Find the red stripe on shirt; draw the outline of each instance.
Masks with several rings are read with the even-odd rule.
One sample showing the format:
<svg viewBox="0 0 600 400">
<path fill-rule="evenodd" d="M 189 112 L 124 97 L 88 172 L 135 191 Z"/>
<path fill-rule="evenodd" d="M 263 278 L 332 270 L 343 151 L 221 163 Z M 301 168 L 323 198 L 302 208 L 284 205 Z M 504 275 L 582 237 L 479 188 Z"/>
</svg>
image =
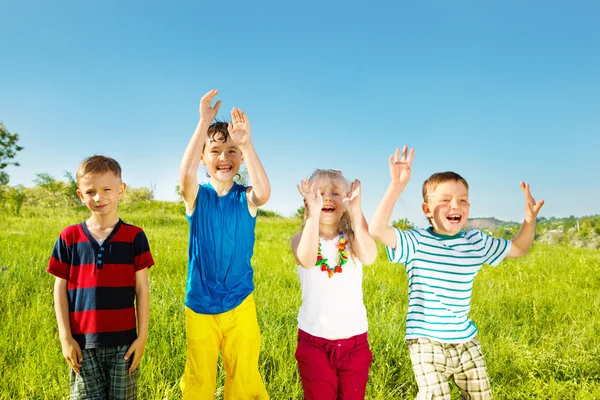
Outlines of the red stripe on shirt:
<svg viewBox="0 0 600 400">
<path fill-rule="evenodd" d="M 128 287 L 135 286 L 135 271 L 133 265 L 127 264 L 103 264 L 101 270 L 94 264 L 83 264 L 83 265 L 71 267 L 68 289 L 81 289 L 101 286 L 106 287 Z"/>
<path fill-rule="evenodd" d="M 115 332 L 131 330 L 136 328 L 135 309 L 131 308 L 119 310 L 93 310 L 78 312 L 70 312 L 70 318 L 71 334 L 81 334 L 105 332 Z M 103 330 L 97 328 L 102 326 Z"/>
</svg>

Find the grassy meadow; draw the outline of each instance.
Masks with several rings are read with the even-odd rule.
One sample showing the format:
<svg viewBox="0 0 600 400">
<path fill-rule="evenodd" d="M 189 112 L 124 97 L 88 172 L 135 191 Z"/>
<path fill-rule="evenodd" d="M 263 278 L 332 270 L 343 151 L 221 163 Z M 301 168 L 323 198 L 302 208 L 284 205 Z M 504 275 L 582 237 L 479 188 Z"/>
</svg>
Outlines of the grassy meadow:
<svg viewBox="0 0 600 400">
<path fill-rule="evenodd" d="M 600 319 L 596 315 L 600 307 L 600 251 L 536 244 L 525 259 L 505 260 L 498 268 L 485 267 L 476 279 L 471 316 L 478 328 L 496 399 L 600 399 Z M 67 209 L 23 209 L 19 217 L 0 211 L 0 399 L 59 399 L 68 397 L 68 366 L 62 357 L 53 307 L 53 277 L 45 271 L 53 245 L 63 227 L 82 221 L 89 215 L 82 207 Z M 177 399 L 181 397 L 178 385 L 185 361 L 184 308 L 188 228 L 182 204 L 151 202 L 129 204 L 121 206 L 121 216 L 125 221 L 143 227 L 148 237 L 156 265 L 150 269 L 151 307 L 150 330 L 139 381 L 140 399 Z M 300 296 L 295 264 L 289 248 L 289 239 L 298 230 L 299 220 L 283 218 L 259 218 L 254 259 L 257 309 L 263 339 L 260 368 L 272 399 L 302 399 L 302 391 L 294 357 Z M 374 356 L 367 391 L 367 399 L 414 399 L 416 388 L 408 353 L 403 340 L 407 295 L 406 275 L 402 266 L 389 264 L 382 247 L 376 264 L 365 268 L 364 294 L 369 320 L 369 338 Z M 223 372 L 221 368 L 216 399 L 222 399 Z M 452 397 L 459 399 L 456 389 Z"/>
</svg>

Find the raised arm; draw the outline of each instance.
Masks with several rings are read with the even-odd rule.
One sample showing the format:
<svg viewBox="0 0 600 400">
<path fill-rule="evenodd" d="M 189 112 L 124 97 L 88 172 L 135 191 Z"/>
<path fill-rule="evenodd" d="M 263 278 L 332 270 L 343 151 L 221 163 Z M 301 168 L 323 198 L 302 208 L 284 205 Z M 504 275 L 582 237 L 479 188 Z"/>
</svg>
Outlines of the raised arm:
<svg viewBox="0 0 600 400">
<path fill-rule="evenodd" d="M 530 192 L 530 185 L 520 181 L 520 185 L 524 193 L 526 202 L 526 210 L 525 219 L 519 232 L 513 237 L 511 248 L 507 256 L 509 258 L 516 258 L 525 256 L 528 252 L 534 240 L 536 224 L 536 219 L 539 212 L 545 201 L 541 200 L 536 203 Z"/>
<path fill-rule="evenodd" d="M 292 251 L 298 264 L 305 268 L 310 268 L 316 265 L 319 242 L 319 222 L 321 210 L 323 206 L 323 199 L 320 192 L 320 189 L 315 187 L 316 186 L 314 182 L 309 188 L 308 183 L 308 179 L 304 179 L 297 187 L 304 199 L 305 205 L 306 221 L 302 232 L 295 235 L 291 241 Z"/>
<path fill-rule="evenodd" d="M 344 199 L 344 202 L 350 215 L 355 236 L 354 247 L 354 252 L 363 265 L 369 265 L 373 263 L 377 256 L 377 247 L 375 241 L 368 231 L 369 228 L 361 207 L 361 185 L 359 180 L 355 180 L 351 183 L 349 191 Z"/>
<path fill-rule="evenodd" d="M 401 157 L 399 148 L 397 148 L 394 155 L 390 156 L 389 161 L 391 181 L 389 186 L 374 214 L 369 227 L 369 233 L 378 241 L 387 246 L 392 247 L 396 247 L 395 233 L 394 228 L 389 225 L 394 206 L 409 180 L 411 173 L 411 166 L 414 155 L 414 149 L 408 150 L 407 146 L 404 146 Z"/>
<path fill-rule="evenodd" d="M 269 200 L 271 191 L 268 178 L 251 140 L 251 130 L 249 121 L 245 113 L 240 109 L 234 108 L 231 112 L 232 123 L 229 124 L 228 128 L 229 134 L 233 141 L 237 144 L 241 151 L 247 168 L 250 181 L 252 185 L 248 190 L 247 195 L 249 206 L 254 209 L 265 204 Z"/>
<path fill-rule="evenodd" d="M 196 198 L 199 186 L 197 178 L 197 172 L 202 154 L 202 150 L 206 140 L 208 128 L 216 116 L 221 104 L 220 100 L 216 102 L 214 107 L 211 106 L 214 97 L 218 94 L 218 90 L 211 90 L 202 97 L 199 108 L 200 114 L 200 119 L 186 149 L 180 164 L 180 187 L 185 204 L 187 213 L 191 214 L 195 207 Z"/>
</svg>

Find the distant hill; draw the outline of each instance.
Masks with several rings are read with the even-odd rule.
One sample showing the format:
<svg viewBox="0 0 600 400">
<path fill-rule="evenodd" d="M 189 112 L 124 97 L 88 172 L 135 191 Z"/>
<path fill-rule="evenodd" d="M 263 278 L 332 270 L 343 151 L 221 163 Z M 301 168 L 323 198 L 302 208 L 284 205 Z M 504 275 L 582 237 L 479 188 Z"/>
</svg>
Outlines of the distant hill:
<svg viewBox="0 0 600 400">
<path fill-rule="evenodd" d="M 477 218 L 469 219 L 465 225 L 466 229 L 472 228 L 482 230 L 494 230 L 501 226 L 506 226 L 511 224 L 511 222 L 507 222 L 499 220 L 495 218 L 491 217 L 492 218 Z"/>
</svg>

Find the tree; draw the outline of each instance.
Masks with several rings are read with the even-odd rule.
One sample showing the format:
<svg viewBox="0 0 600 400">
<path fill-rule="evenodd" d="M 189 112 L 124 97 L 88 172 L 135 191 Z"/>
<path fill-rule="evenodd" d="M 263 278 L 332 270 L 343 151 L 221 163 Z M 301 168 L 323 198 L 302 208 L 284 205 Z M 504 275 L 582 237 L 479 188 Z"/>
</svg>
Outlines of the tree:
<svg viewBox="0 0 600 400">
<path fill-rule="evenodd" d="M 19 137 L 18 133 L 10 133 L 0 121 L 0 185 L 7 185 L 9 181 L 9 175 L 3 171 L 8 165 L 12 165 L 19 166 L 19 163 L 10 161 L 16 157 L 16 153 L 24 149 L 17 144 Z"/>
</svg>

